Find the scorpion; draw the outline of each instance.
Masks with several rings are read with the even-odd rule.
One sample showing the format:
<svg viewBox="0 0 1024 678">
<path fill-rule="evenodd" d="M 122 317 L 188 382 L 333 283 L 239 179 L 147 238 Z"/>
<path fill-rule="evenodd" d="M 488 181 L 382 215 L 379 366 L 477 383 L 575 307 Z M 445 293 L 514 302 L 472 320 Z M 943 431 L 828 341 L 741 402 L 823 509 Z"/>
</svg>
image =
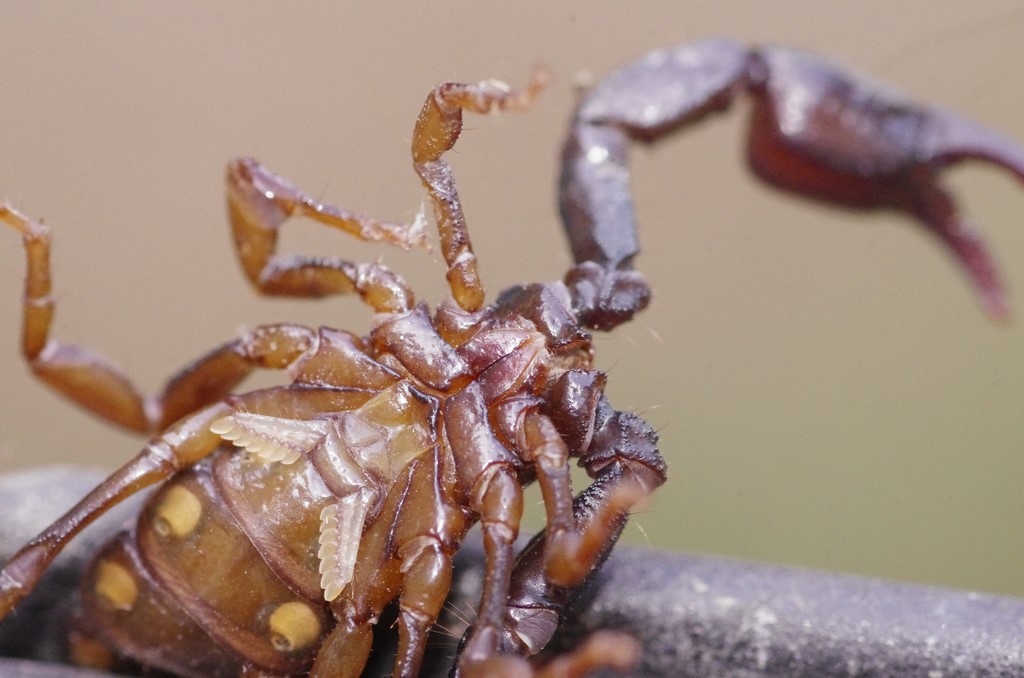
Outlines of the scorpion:
<svg viewBox="0 0 1024 678">
<path fill-rule="evenodd" d="M 615 409 L 605 396 L 606 375 L 594 367 L 593 331 L 610 331 L 648 306 L 652 291 L 633 264 L 639 248 L 626 159 L 631 142 L 651 143 L 728 106 L 742 92 L 753 100 L 747 157 L 754 174 L 776 187 L 844 208 L 901 210 L 944 242 L 968 275 L 985 310 L 1000 318 L 1008 308 L 991 256 L 938 179 L 939 170 L 966 158 L 993 163 L 1024 180 L 1024 149 L 963 117 L 885 92 L 814 56 L 778 47 L 751 48 L 720 37 L 652 52 L 606 76 L 580 98 L 563 150 L 559 203 L 574 262 L 561 281 L 512 286 L 488 305 L 447 153 L 460 137 L 464 114 L 526 109 L 549 80 L 540 70 L 519 90 L 497 81 L 439 84 L 429 93 L 414 126 L 411 155 L 436 223 L 450 296 L 431 310 L 386 266 L 323 256 L 288 256 L 277 253 L 278 231 L 292 217 L 305 217 L 360 239 L 408 249 L 425 245 L 424 223 L 392 224 L 321 203 L 250 157 L 227 165 L 227 204 L 236 254 L 246 276 L 260 294 L 300 298 L 355 293 L 375 312 L 368 334 L 278 322 L 247 331 L 176 372 L 158 395 L 145 397 L 118 367 L 87 349 L 53 339 L 49 228 L 3 203 L 0 219 L 21 233 L 27 260 L 21 350 L 33 373 L 51 387 L 113 424 L 152 436 L 140 452 L 11 558 L 0 572 L 0 619 L 13 611 L 65 544 L 103 512 L 146 487 L 158 485 L 133 526 L 101 549 L 82 577 L 80 607 L 69 644 L 74 659 L 106 667 L 124 661 L 181 676 L 359 676 L 372 650 L 372 630 L 385 607 L 397 601 L 398 648 L 392 675 L 418 676 L 429 632 L 442 608 L 452 579 L 452 560 L 474 523 L 481 526 L 486 568 L 476 620 L 463 638 L 454 672 L 464 676 L 579 675 L 599 666 L 629 670 L 640 649 L 626 634 L 607 631 L 547 664 L 529 663 L 550 641 L 571 601 L 607 559 L 634 505 L 667 480 L 656 433 L 635 413 Z M 516 555 L 525 484 L 541 486 L 546 527 Z M 257 368 L 287 371 L 289 384 L 236 393 L 235 388 Z M 592 483 L 573 497 L 569 461 L 576 457 Z"/>
</svg>

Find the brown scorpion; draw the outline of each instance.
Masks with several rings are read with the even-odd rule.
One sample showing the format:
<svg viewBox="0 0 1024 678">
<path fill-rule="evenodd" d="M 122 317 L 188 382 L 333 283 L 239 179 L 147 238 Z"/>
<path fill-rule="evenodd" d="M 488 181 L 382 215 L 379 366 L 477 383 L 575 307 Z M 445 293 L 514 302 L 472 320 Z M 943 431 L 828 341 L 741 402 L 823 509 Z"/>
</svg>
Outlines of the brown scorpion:
<svg viewBox="0 0 1024 678">
<path fill-rule="evenodd" d="M 494 81 L 437 85 L 426 98 L 412 136 L 413 165 L 429 196 L 452 295 L 430 311 L 388 267 L 330 257 L 278 255 L 278 230 L 291 217 L 306 217 L 364 240 L 409 248 L 425 242 L 421 226 L 386 223 L 321 203 L 251 159 L 234 160 L 227 168 L 227 201 L 236 252 L 246 276 L 261 294 L 306 297 L 355 293 L 376 312 L 368 335 L 285 323 L 258 326 L 184 367 L 154 397 L 143 396 L 117 367 L 85 349 L 49 337 L 54 308 L 49 269 L 50 230 L 5 204 L 0 219 L 22 233 L 27 259 L 21 352 L 37 377 L 97 415 L 131 430 L 154 435 L 139 453 L 9 560 L 0 574 L 0 618 L 12 612 L 63 546 L 98 515 L 143 488 L 159 483 L 133 527 L 100 550 L 84 575 L 71 655 L 93 664 L 113 664 L 117 657 L 177 675 L 359 676 L 371 651 L 371 630 L 386 606 L 397 600 L 399 644 L 392 675 L 418 675 L 428 634 L 448 594 L 453 557 L 473 524 L 480 523 L 487 569 L 477 619 L 464 638 L 455 670 L 467 675 L 578 675 L 596 666 L 630 667 L 638 648 L 622 634 L 605 635 L 544 666 L 525 663 L 548 644 L 570 599 L 607 558 L 634 503 L 666 481 L 655 433 L 638 415 L 614 409 L 603 393 L 606 376 L 595 368 L 591 330 L 611 330 L 647 306 L 652 294 L 633 261 L 639 250 L 627 169 L 627 147 L 631 141 L 651 142 L 728 105 L 742 91 L 753 99 L 748 156 L 753 172 L 776 186 L 847 208 L 891 208 L 909 213 L 942 240 L 965 268 L 988 312 L 1000 316 L 1007 308 L 991 259 L 938 180 L 939 169 L 966 158 L 991 162 L 1024 179 L 1024 151 L 1008 140 L 958 116 L 883 93 L 817 58 L 782 48 L 751 49 L 722 38 L 651 52 L 603 79 L 581 99 L 563 150 L 559 205 L 575 262 L 562 281 L 512 286 L 487 305 L 451 168 L 443 157 L 460 136 L 463 114 L 527 108 L 547 78 L 540 72 L 521 90 Z M 538 481 L 546 510 L 546 529 L 515 556 L 525 485 Z M 235 387 L 257 368 L 287 370 L 288 385 L 235 394 Z M 594 481 L 574 498 L 568 472 L 575 457 Z"/>
</svg>

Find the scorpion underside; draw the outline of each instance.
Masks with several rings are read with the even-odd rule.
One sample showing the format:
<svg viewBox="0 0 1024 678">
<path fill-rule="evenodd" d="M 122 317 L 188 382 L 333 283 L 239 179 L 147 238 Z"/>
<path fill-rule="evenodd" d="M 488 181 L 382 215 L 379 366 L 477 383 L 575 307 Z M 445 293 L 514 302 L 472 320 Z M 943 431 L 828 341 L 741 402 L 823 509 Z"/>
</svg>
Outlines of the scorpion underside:
<svg viewBox="0 0 1024 678">
<path fill-rule="evenodd" d="M 666 480 L 655 433 L 639 416 L 613 408 L 604 396 L 605 374 L 595 369 L 591 330 L 610 330 L 647 306 L 651 292 L 632 264 L 638 248 L 625 159 L 630 140 L 652 141 L 727 105 L 743 90 L 754 99 L 749 156 L 754 172 L 777 186 L 851 208 L 896 208 L 914 216 L 948 245 L 973 279 L 987 310 L 1002 315 L 1006 306 L 991 261 L 936 178 L 943 165 L 968 157 L 990 161 L 1024 178 L 1024 154 L 1015 144 L 951 114 L 878 93 L 850 76 L 807 55 L 776 48 L 752 50 L 727 40 L 709 40 L 652 53 L 605 78 L 581 100 L 564 151 L 560 203 L 575 262 L 562 281 L 512 287 L 487 306 L 450 166 L 442 157 L 460 136 L 463 113 L 526 108 L 546 79 L 540 72 L 522 91 L 495 82 L 439 84 L 428 96 L 413 131 L 413 163 L 430 197 L 452 296 L 432 310 L 416 301 L 404 280 L 381 264 L 276 254 L 279 226 L 301 215 L 358 237 L 408 248 L 424 242 L 418 226 L 381 222 L 316 201 L 250 158 L 233 161 L 227 171 L 228 207 L 241 268 L 261 294 L 305 297 L 356 292 L 376 313 L 368 335 L 282 323 L 257 327 L 180 370 L 156 397 L 144 397 L 120 370 L 85 349 L 53 340 L 48 228 L 5 205 L 0 218 L 22 234 L 28 258 L 22 351 L 38 377 L 102 418 L 154 437 L 132 459 L 7 562 L 0 574 L 0 618 L 16 607 L 61 548 L 97 515 L 144 487 L 164 482 L 148 500 L 135 526 L 102 549 L 85 573 L 72 653 L 83 663 L 110 666 L 121 656 L 147 667 L 188 676 L 360 675 L 371 651 L 373 626 L 386 606 L 397 600 L 399 645 L 394 676 L 418 675 L 429 630 L 441 611 L 452 577 L 452 558 L 472 525 L 480 523 L 487 567 L 477 619 L 463 641 L 457 670 L 465 675 L 578 675 L 595 666 L 630 667 L 638 648 L 625 634 L 607 634 L 538 669 L 524 661 L 544 648 L 572 596 L 609 555 L 631 506 Z M 546 531 L 515 558 L 524 484 L 539 482 L 547 515 Z M 231 395 L 255 368 L 287 370 L 285 386 Z M 567 462 L 575 456 L 594 481 L 573 499 Z"/>
</svg>

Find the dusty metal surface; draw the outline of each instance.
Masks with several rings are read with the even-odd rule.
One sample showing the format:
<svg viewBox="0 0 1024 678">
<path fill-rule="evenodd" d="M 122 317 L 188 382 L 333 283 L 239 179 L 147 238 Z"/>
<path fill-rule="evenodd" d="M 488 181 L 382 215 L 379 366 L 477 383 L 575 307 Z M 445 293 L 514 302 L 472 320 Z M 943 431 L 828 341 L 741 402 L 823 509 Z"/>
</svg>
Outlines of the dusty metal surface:
<svg viewBox="0 0 1024 678">
<path fill-rule="evenodd" d="M 646 644 L 640 676 L 924 676 L 931 678 L 958 676 L 1024 676 L 1024 600 L 694 555 L 621 548 L 607 566 L 567 635 L 571 637 L 595 628 L 614 626 L 634 631 Z"/>
</svg>

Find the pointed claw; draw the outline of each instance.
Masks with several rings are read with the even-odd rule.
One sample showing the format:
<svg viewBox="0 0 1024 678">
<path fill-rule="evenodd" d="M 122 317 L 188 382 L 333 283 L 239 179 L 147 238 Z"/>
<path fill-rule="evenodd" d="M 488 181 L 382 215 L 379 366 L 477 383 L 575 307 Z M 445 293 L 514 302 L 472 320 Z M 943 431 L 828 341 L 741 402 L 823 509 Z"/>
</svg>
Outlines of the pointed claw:
<svg viewBox="0 0 1024 678">
<path fill-rule="evenodd" d="M 929 122 L 918 144 L 919 162 L 926 163 L 932 168 L 939 168 L 964 160 L 976 160 L 1000 167 L 1024 183 L 1024 149 L 1012 140 L 983 126 L 948 111 L 931 109 L 927 113 Z M 913 210 L 940 239 L 951 249 L 972 280 L 981 305 L 996 320 L 1005 320 L 1010 312 L 998 271 L 980 236 L 973 227 L 958 218 L 954 198 L 933 183 Z"/>
<path fill-rule="evenodd" d="M 1004 288 L 996 267 L 980 235 L 969 225 L 955 219 L 944 225 L 928 224 L 938 236 L 950 248 L 972 281 L 979 302 L 986 312 L 996 321 L 1005 321 L 1009 315 L 1009 307 Z"/>
<path fill-rule="evenodd" d="M 934 181 L 934 176 L 926 176 L 923 181 L 908 183 L 901 192 L 903 207 L 921 220 L 925 226 L 947 246 L 971 280 L 981 305 L 994 320 L 1001 321 L 1007 318 L 1009 311 L 1004 289 L 996 266 L 980 235 L 972 226 L 961 219 L 956 210 L 956 204 L 952 196 Z"/>
<path fill-rule="evenodd" d="M 1024 182 L 1024 148 L 1011 139 L 979 124 L 948 111 L 933 109 L 928 113 L 931 123 L 919 143 L 919 152 L 923 160 L 942 166 L 966 159 L 982 161 L 1001 167 Z"/>
<path fill-rule="evenodd" d="M 965 159 L 981 160 L 1003 168 L 1024 182 L 1024 148 L 1004 136 L 946 110 L 913 102 L 803 53 L 777 48 L 759 50 L 752 69 L 751 92 L 755 102 L 748 158 L 755 173 L 773 185 L 838 206 L 863 209 L 894 208 L 916 217 L 948 247 L 971 279 L 982 306 L 997 321 L 1006 318 L 1009 308 L 995 265 L 976 231 L 958 215 L 955 199 L 936 180 L 941 169 Z"/>
</svg>

